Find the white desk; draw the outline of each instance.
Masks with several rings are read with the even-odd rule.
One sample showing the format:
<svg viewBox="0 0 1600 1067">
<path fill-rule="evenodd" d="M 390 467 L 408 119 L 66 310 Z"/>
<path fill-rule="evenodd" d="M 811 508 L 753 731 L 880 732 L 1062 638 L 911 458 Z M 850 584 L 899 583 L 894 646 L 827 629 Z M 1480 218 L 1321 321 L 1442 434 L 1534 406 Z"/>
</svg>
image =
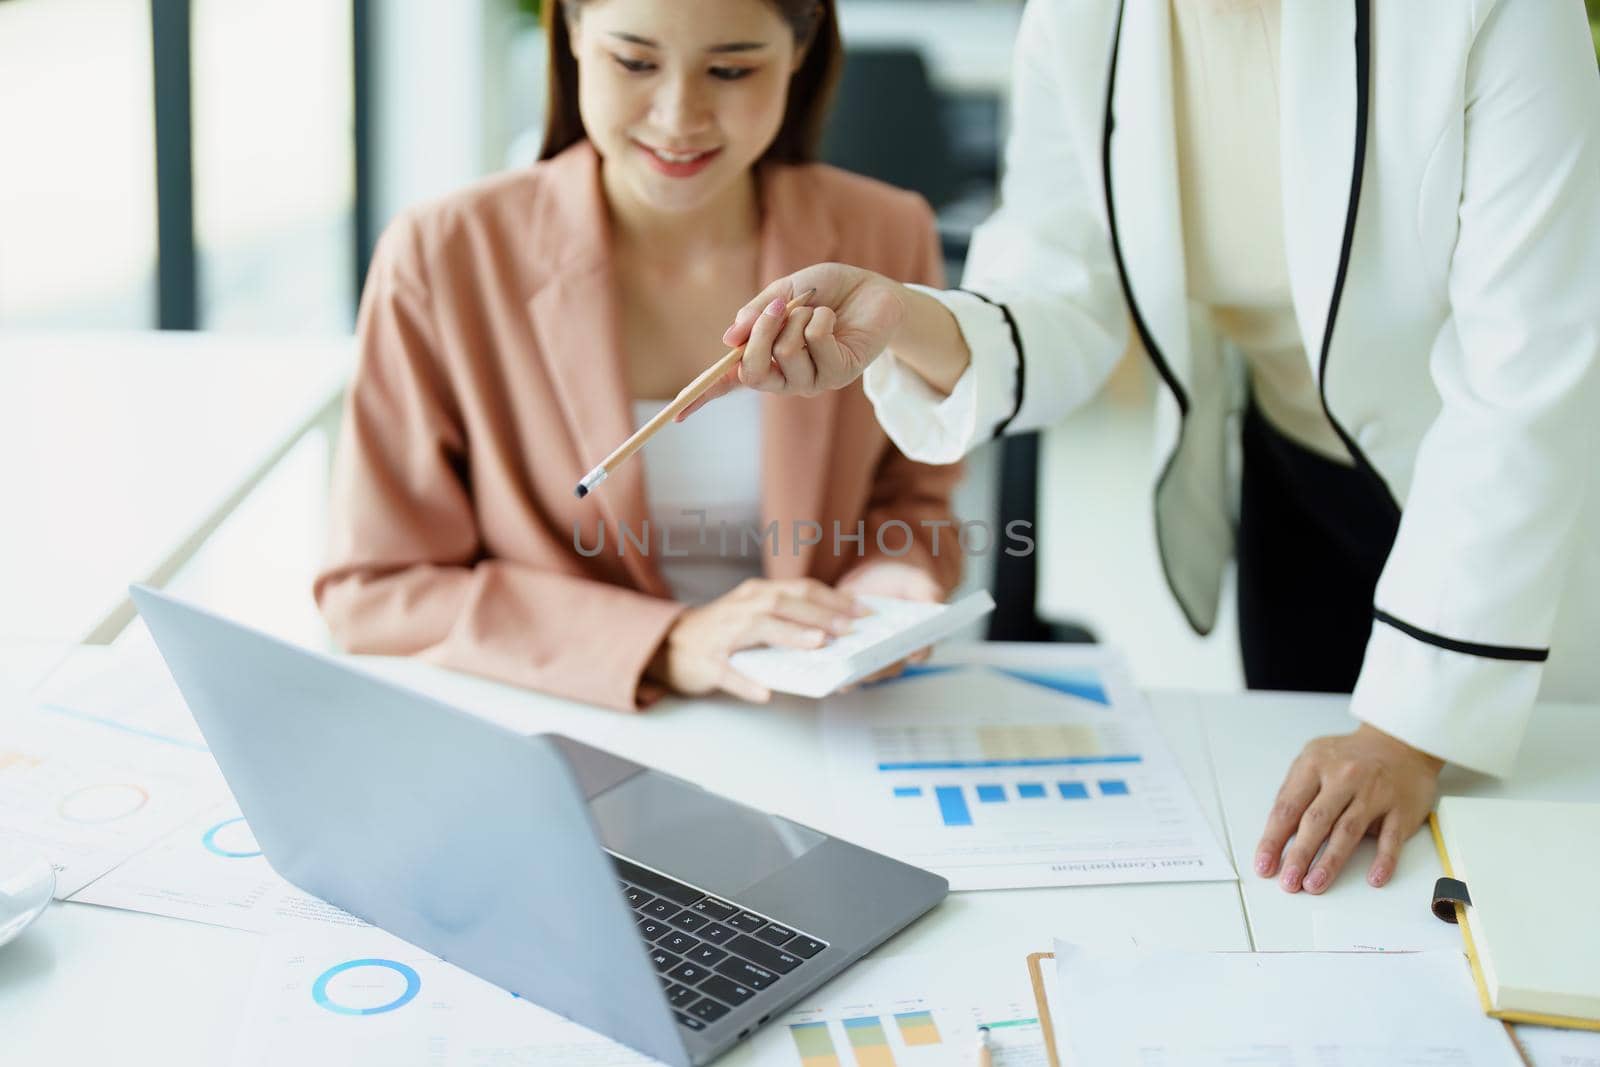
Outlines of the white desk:
<svg viewBox="0 0 1600 1067">
<path fill-rule="evenodd" d="M 1284 893 L 1275 882 L 1252 874 L 1253 855 L 1269 807 L 1290 762 L 1310 738 L 1352 730 L 1347 697 L 1275 694 L 1187 696 L 1183 702 L 1203 716 L 1234 860 L 1256 950 L 1343 949 L 1336 931 L 1358 929 L 1386 947 L 1461 948 L 1460 930 L 1435 918 L 1429 909 L 1434 881 L 1442 872 L 1431 835 L 1424 829 L 1406 843 L 1394 879 L 1380 891 L 1366 885 L 1365 874 L 1377 852 L 1370 838 L 1359 847 L 1334 885 L 1321 895 Z M 1600 707 L 1547 704 L 1536 709 L 1513 776 L 1503 781 L 1448 766 L 1441 778 L 1441 793 L 1571 800 L 1600 801 Z"/>
<path fill-rule="evenodd" d="M 1438 867 L 1427 837 L 1412 839 L 1394 883 L 1375 892 L 1359 877 L 1372 846 L 1323 897 L 1287 894 L 1247 872 L 1262 817 L 1288 761 L 1310 737 L 1349 728 L 1344 699 L 1273 695 L 1221 696 L 1159 691 L 1150 697 L 1163 730 L 1212 825 L 1222 830 L 1245 877 L 1243 884 L 1122 886 L 957 894 L 879 950 L 879 955 L 912 953 L 949 959 L 1006 958 L 1020 959 L 1058 936 L 1088 942 L 1237 950 L 1258 949 L 1313 948 L 1318 911 L 1379 942 L 1459 946 L 1457 931 L 1433 919 L 1425 901 Z M 0 1032 L 4 1062 L 214 1067 L 228 1062 L 261 939 L 253 934 L 84 905 L 58 904 L 0 956 Z M 719 701 L 682 702 L 637 717 L 577 706 L 403 660 L 364 660 L 371 669 L 523 731 L 557 730 L 705 784 L 728 795 L 807 822 L 824 822 L 825 799 L 815 791 L 822 751 L 813 712 L 797 701 L 753 709 Z M 1448 791 L 1600 799 L 1593 757 L 1600 739 L 1600 708 L 1540 708 L 1515 779 L 1506 784 L 1448 771 Z M 734 1067 L 756 1062 L 747 1045 L 723 1061 Z M 82 649 L 74 657 L 104 656 L 103 649 Z"/>
<path fill-rule="evenodd" d="M 228 1062 L 260 940 L 253 934 L 71 903 L 54 905 L 41 921 L 0 954 L 0 1027 L 7 1063 L 98 1064 L 214 1067 Z M 825 802 L 816 787 L 822 752 L 813 712 L 798 702 L 753 709 L 719 701 L 684 702 L 635 717 L 573 705 L 403 660 L 366 660 L 373 669 L 521 730 L 557 730 L 702 783 L 729 796 L 808 822 L 820 822 Z M 1140 943 L 1211 949 L 1245 949 L 1248 940 L 1235 884 L 1155 885 L 956 894 L 881 949 L 879 954 L 932 953 L 957 965 L 974 954 L 1014 958 L 1018 983 L 1026 982 L 1021 960 L 1057 935 L 1094 943 Z M 1200 718 L 1183 700 L 1159 699 L 1157 715 L 1214 828 L 1221 825 Z M 747 1047 L 724 1060 L 732 1067 L 753 1062 Z"/>
<path fill-rule="evenodd" d="M 0 484 L 6 487 L 6 516 L 0 534 L 0 637 L 107 642 L 133 617 L 125 589 L 129 582 L 164 583 L 302 435 L 334 418 L 354 358 L 350 340 L 261 339 L 203 334 L 0 334 Z"/>
</svg>

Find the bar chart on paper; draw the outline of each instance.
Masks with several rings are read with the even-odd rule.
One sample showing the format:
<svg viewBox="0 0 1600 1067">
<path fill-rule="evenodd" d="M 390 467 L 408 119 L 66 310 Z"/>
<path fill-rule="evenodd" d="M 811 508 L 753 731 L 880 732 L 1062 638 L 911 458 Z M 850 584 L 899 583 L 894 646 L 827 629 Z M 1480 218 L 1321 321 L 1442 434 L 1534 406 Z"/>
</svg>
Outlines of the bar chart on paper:
<svg viewBox="0 0 1600 1067">
<path fill-rule="evenodd" d="M 979 1025 L 989 1027 L 996 1067 L 1043 1067 L 1046 1061 L 1039 1021 L 1023 986 L 1014 991 L 1016 1000 L 1006 1000 L 1006 982 L 1023 976 L 1021 966 L 1004 969 L 1004 961 L 995 961 L 1002 972 L 995 975 L 951 974 L 946 962 L 900 957 L 856 965 L 847 977 L 827 988 L 756 1039 L 752 1059 L 763 1064 L 788 1061 L 803 1067 L 967 1067 L 973 1060 Z M 985 1003 L 975 1004 L 967 1000 L 973 987 L 991 991 Z"/>
<path fill-rule="evenodd" d="M 997 825 L 1020 824 L 1039 819 L 1053 820 L 1089 800 L 1130 797 L 1128 770 L 1136 771 L 1144 759 L 1114 725 L 1054 724 L 981 724 L 973 726 L 873 725 L 869 732 L 877 770 L 892 798 L 917 803 L 903 805 L 919 817 L 935 818 L 945 826 L 973 826 L 979 818 Z"/>
<path fill-rule="evenodd" d="M 946 876 L 955 890 L 1116 882 L 1230 879 L 1233 873 L 1151 718 L 1114 656 L 1100 649 L 1030 652 L 1025 669 L 1016 665 L 1017 653 L 989 652 L 974 662 L 939 664 L 896 682 L 828 701 L 823 720 L 836 801 L 851 820 L 850 837 Z"/>
</svg>

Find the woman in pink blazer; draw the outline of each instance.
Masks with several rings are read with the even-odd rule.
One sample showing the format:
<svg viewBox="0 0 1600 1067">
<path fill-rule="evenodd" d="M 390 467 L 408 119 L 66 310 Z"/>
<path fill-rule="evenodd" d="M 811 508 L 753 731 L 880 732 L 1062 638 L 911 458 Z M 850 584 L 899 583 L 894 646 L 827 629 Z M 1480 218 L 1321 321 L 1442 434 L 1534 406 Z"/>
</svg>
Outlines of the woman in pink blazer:
<svg viewBox="0 0 1600 1067">
<path fill-rule="evenodd" d="M 848 629 L 861 592 L 941 600 L 960 574 L 948 498 L 959 469 L 910 463 L 888 443 L 859 387 L 812 398 L 760 396 L 713 427 L 672 426 L 582 502 L 571 491 L 578 479 L 719 353 L 718 338 L 732 313 L 761 280 L 834 259 L 912 282 L 940 285 L 942 268 L 931 212 L 919 197 L 811 162 L 840 52 L 832 0 L 569 0 L 547 6 L 552 99 L 541 162 L 405 214 L 388 229 L 375 254 L 358 324 L 360 364 L 350 392 L 336 466 L 330 558 L 314 594 L 339 643 L 351 651 L 419 655 L 444 665 L 611 708 L 638 709 L 662 693 L 728 692 L 758 702 L 769 694 L 727 667 L 731 651 L 760 644 L 811 648 Z M 794 319 L 775 356 L 779 370 L 807 368 L 806 333 L 832 330 L 824 311 Z M 760 455 L 738 443 L 759 435 Z"/>
</svg>

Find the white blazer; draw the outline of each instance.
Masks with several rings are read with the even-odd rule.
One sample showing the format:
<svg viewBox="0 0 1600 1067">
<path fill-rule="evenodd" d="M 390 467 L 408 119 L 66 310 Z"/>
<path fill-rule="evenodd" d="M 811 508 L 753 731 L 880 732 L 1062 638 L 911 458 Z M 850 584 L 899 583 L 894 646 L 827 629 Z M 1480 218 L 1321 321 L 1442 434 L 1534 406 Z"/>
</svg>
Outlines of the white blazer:
<svg viewBox="0 0 1600 1067">
<path fill-rule="evenodd" d="M 1376 621 L 1352 704 L 1356 716 L 1426 751 L 1483 772 L 1509 771 L 1535 696 L 1600 699 L 1600 78 L 1581 0 L 1285 0 L 1282 16 L 1280 159 L 1284 220 L 1293 305 L 1326 412 L 1358 463 L 1402 513 L 1398 537 L 1376 592 Z M 1204 634 L 1214 625 L 1224 569 L 1233 549 L 1231 435 L 1241 401 L 1241 360 L 1188 305 L 1175 146 L 1169 0 L 1030 0 L 1021 24 L 1001 208 L 975 234 L 962 291 L 935 294 L 956 314 L 974 363 L 946 400 L 888 354 L 867 371 L 867 390 L 890 437 L 912 458 L 945 463 L 997 432 L 1045 427 L 1091 397 L 1127 346 L 1132 329 L 1163 379 L 1154 515 L 1166 579 L 1192 626 Z"/>
</svg>

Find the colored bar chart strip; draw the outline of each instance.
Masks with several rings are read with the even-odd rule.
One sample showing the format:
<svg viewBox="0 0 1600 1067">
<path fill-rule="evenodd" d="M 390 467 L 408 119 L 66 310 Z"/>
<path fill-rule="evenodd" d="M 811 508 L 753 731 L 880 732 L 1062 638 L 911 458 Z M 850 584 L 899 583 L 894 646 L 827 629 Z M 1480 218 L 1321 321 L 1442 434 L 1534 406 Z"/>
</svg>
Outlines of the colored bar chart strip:
<svg viewBox="0 0 1600 1067">
<path fill-rule="evenodd" d="M 885 1029 L 887 1019 L 874 1016 L 846 1018 L 842 1022 L 849 1040 L 855 1067 L 896 1067 L 896 1060 Z M 826 1020 L 790 1024 L 791 1035 L 804 1067 L 845 1067 L 830 1035 Z M 896 1013 L 893 1018 L 903 1043 L 908 1048 L 942 1045 L 942 1036 L 930 1011 Z"/>
<path fill-rule="evenodd" d="M 895 1067 L 895 1059 L 881 1020 L 874 1016 L 846 1018 L 843 1022 L 858 1067 Z"/>
<path fill-rule="evenodd" d="M 933 786 L 933 790 L 943 825 L 951 827 L 974 826 L 972 811 L 963 786 Z M 1004 804 L 1010 799 L 1005 786 L 1000 784 L 979 784 L 972 788 L 978 804 Z M 1059 781 L 1054 784 L 1060 799 L 1069 801 L 1091 799 L 1089 784 L 1078 781 Z M 1126 779 L 1103 778 L 1095 782 L 1100 797 L 1118 797 L 1130 795 L 1131 791 Z M 1016 796 L 1019 800 L 1047 799 L 1049 794 L 1044 783 L 1020 783 L 1015 786 Z M 895 798 L 920 798 L 926 794 L 921 786 L 898 786 L 891 789 Z"/>
<path fill-rule="evenodd" d="M 1090 756 L 956 759 L 941 760 L 879 761 L 876 768 L 881 772 L 924 770 L 944 770 L 989 769 L 1015 767 L 1030 768 L 1057 766 L 1076 766 L 1134 764 L 1142 762 L 1141 755 L 1098 755 Z"/>
<path fill-rule="evenodd" d="M 926 1011 L 899 1013 L 894 1016 L 905 1044 L 909 1047 L 936 1045 L 942 1044 L 941 1036 L 931 1013 Z"/>
<path fill-rule="evenodd" d="M 841 1062 L 835 1050 L 825 1021 L 790 1024 L 791 1034 L 804 1067 L 841 1067 Z"/>
<path fill-rule="evenodd" d="M 962 789 L 955 786 L 939 786 L 934 789 L 943 821 L 946 826 L 972 826 L 972 817 Z"/>
</svg>

